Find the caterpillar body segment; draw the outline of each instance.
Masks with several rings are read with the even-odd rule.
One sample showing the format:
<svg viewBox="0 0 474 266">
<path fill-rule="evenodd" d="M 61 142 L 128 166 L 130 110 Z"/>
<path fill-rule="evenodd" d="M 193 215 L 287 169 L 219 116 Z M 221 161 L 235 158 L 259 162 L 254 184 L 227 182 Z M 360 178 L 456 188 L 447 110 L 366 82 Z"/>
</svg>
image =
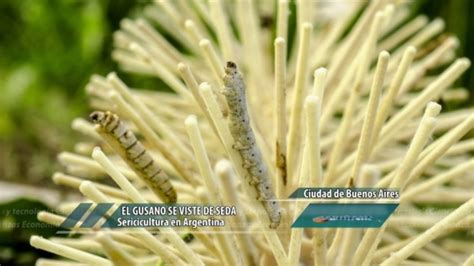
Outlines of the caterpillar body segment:
<svg viewBox="0 0 474 266">
<path fill-rule="evenodd" d="M 274 200 L 266 200 L 261 202 L 263 203 L 265 209 L 268 210 L 276 210 L 278 211 L 267 212 L 269 216 L 271 222 L 270 228 L 274 229 L 278 227 L 280 223 L 282 215 L 282 209 L 280 209 L 278 202 Z"/>
<path fill-rule="evenodd" d="M 254 186 L 258 195 L 257 200 L 261 202 L 266 211 L 271 223 L 270 228 L 277 228 L 281 221 L 282 211 L 277 201 L 275 201 L 275 195 L 272 189 L 267 169 L 264 163 L 261 153 L 256 144 L 256 139 L 250 124 L 250 118 L 248 113 L 246 104 L 245 87 L 244 81 L 242 76 L 238 70 L 236 64 L 232 62 L 228 62 L 225 68 L 224 85 L 223 93 L 226 98 L 227 103 L 229 107 L 229 126 L 234 142 L 233 148 L 238 151 L 241 156 L 243 163 L 242 167 L 246 169 L 248 174 L 247 179 L 250 185 Z"/>
<path fill-rule="evenodd" d="M 91 121 L 100 126 L 101 129 L 112 137 L 120 147 L 123 150 L 119 153 L 123 158 L 131 167 L 137 175 L 143 179 L 148 187 L 159 197 L 166 203 L 176 203 L 177 199 L 177 194 L 168 177 L 165 172 L 161 169 L 134 134 L 125 125 L 116 114 L 109 111 L 103 112 L 99 111 L 95 111 L 90 114 Z"/>
</svg>

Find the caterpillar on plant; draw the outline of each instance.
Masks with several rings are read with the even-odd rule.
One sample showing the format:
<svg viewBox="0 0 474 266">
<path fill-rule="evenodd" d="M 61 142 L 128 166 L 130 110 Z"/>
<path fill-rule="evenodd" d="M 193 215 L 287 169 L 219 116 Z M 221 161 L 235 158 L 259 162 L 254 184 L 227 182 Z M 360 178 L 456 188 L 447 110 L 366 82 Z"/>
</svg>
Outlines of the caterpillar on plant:
<svg viewBox="0 0 474 266">
<path fill-rule="evenodd" d="M 134 134 L 125 125 L 116 114 L 109 111 L 104 112 L 98 111 L 94 111 L 89 116 L 93 123 L 99 125 L 101 130 L 111 136 L 112 138 L 121 149 L 120 155 L 139 177 L 143 179 L 147 186 L 159 197 L 166 203 L 176 203 L 177 199 L 177 194 L 168 177 L 165 172 L 161 169 Z"/>
<path fill-rule="evenodd" d="M 223 93 L 226 99 L 229 109 L 229 126 L 234 142 L 233 148 L 239 152 L 243 162 L 243 166 L 247 171 L 247 177 L 249 184 L 255 187 L 258 195 L 257 200 L 261 201 L 269 217 L 271 223 L 270 228 L 277 228 L 281 219 L 281 210 L 279 204 L 275 199 L 275 195 L 272 188 L 266 167 L 259 149 L 256 144 L 254 133 L 250 125 L 250 118 L 247 110 L 245 94 L 245 84 L 242 75 L 238 70 L 236 64 L 232 62 L 228 62 L 225 68 L 224 85 Z"/>
</svg>

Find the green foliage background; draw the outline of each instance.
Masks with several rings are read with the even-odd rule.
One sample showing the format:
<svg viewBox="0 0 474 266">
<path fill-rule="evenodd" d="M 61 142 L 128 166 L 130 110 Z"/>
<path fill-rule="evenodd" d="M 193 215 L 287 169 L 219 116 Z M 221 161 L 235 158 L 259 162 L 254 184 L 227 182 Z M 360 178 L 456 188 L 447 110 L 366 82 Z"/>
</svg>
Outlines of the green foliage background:
<svg viewBox="0 0 474 266">
<path fill-rule="evenodd" d="M 1 0 L 0 5 L 0 181 L 30 184 L 43 187 L 51 185 L 50 178 L 53 171 L 58 169 L 55 157 L 58 152 L 71 149 L 76 136 L 69 127 L 73 117 L 86 116 L 88 109 L 83 88 L 93 73 L 105 74 L 117 68 L 110 58 L 112 43 L 112 33 L 118 28 L 121 19 L 133 15 L 149 1 L 105 0 Z M 466 0 L 419 0 L 413 2 L 413 13 L 426 13 L 432 18 L 440 16 L 445 19 L 448 31 L 458 36 L 461 44 L 459 54 L 469 57 L 472 61 L 474 57 L 474 35 L 469 33 L 474 27 L 474 1 Z M 1 230 L 1 238 L 7 240 L 0 242 L 0 263 L 29 265 L 38 254 L 33 252 L 25 242 L 34 229 L 28 231 L 23 235 L 14 230 Z M 0 205 L 0 208 L 31 208 L 39 203 L 22 201 Z M 474 75 L 472 70 L 464 76 L 459 85 L 469 88 L 472 93 L 474 86 Z M 20 261 L 16 260 L 23 251 L 30 255 Z M 474 101 L 473 92 L 470 101 L 464 104 L 473 106 Z M 0 221 L 11 218 L 2 213 Z M 40 204 L 40 208 L 46 208 Z"/>
<path fill-rule="evenodd" d="M 112 39 L 112 32 L 118 28 L 120 20 L 133 12 L 145 2 L 122 1 L 35 0 L 2 0 L 0 4 L 0 133 L 0 179 L 19 182 L 40 183 L 48 179 L 53 170 L 55 157 L 58 151 L 70 148 L 75 137 L 70 128 L 71 118 L 83 115 L 88 110 L 83 89 L 92 73 L 104 74 L 116 68 L 110 58 Z"/>
<path fill-rule="evenodd" d="M 112 33 L 118 28 L 121 19 L 130 15 L 147 2 L 141 1 L 113 0 L 1 0 L 0 5 L 0 182 L 28 184 L 39 188 L 50 187 L 61 190 L 50 182 L 53 171 L 60 169 L 56 162 L 56 154 L 63 150 L 70 150 L 77 136 L 70 128 L 70 123 L 74 117 L 87 115 L 88 107 L 83 89 L 92 73 L 105 74 L 117 68 L 109 57 L 112 46 Z M 33 265 L 38 256 L 47 257 L 52 255 L 35 249 L 27 243 L 31 234 L 38 234 L 51 237 L 56 230 L 36 221 L 36 212 L 49 208 L 41 202 L 24 199 L 19 199 L 0 203 L 0 265 Z M 14 215 L 11 210 L 35 210 L 22 215 Z M 31 227 L 24 226 L 26 221 Z"/>
</svg>

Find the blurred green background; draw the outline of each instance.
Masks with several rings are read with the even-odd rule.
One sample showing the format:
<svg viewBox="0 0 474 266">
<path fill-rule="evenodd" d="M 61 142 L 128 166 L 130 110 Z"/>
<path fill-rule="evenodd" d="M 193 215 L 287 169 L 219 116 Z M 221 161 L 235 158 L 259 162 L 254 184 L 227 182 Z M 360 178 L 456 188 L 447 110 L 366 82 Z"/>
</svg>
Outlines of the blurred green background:
<svg viewBox="0 0 474 266">
<path fill-rule="evenodd" d="M 0 182 L 5 182 L 58 189 L 51 184 L 50 179 L 52 172 L 58 169 L 55 158 L 58 152 L 65 150 L 71 150 L 76 136 L 69 127 L 73 117 L 86 116 L 88 109 L 83 88 L 93 73 L 105 74 L 117 68 L 110 58 L 112 46 L 112 33 L 118 28 L 121 19 L 133 15 L 143 6 L 150 1 L 104 0 L 0 0 Z M 474 35 L 468 31 L 474 28 L 474 1 L 466 0 L 421 0 L 413 2 L 413 13 L 425 13 L 432 18 L 440 16 L 447 22 L 447 31 L 458 36 L 461 44 L 459 54 L 474 60 Z M 4 230 L 0 230 L 0 263 L 20 263 L 27 265 L 32 262 L 35 256 L 26 243 L 31 232 L 17 235 L 15 230 Z M 47 208 L 39 203 L 19 200 L 12 203 L 5 203 L 1 208 L 12 208 L 16 204 L 25 208 Z M 474 76 L 472 70 L 464 76 L 458 85 L 470 88 L 471 92 L 474 87 Z M 15 259 L 24 250 L 25 257 L 19 261 Z M 468 105 L 474 105 L 473 92 L 471 94 Z M 6 236 L 16 234 L 15 241 Z M 1 215 L 6 215 L 0 208 Z"/>
<path fill-rule="evenodd" d="M 65 190 L 50 182 L 53 171 L 60 169 L 56 162 L 56 154 L 63 150 L 71 150 L 77 137 L 69 126 L 74 117 L 87 115 L 88 108 L 83 88 L 92 73 L 105 74 L 117 68 L 110 58 L 112 46 L 112 33 L 118 28 L 121 19 L 133 14 L 149 1 L 107 0 L 94 1 L 64 0 L 0 0 L 0 265 L 32 265 L 38 256 L 48 257 L 52 255 L 32 248 L 29 244 L 29 235 L 38 234 L 48 237 L 56 230 L 36 221 L 36 212 L 49 208 L 44 203 L 29 199 L 16 198 L 15 194 L 23 195 L 32 194 L 31 187 L 37 190 L 36 198 L 55 190 Z M 34 212 L 20 212 L 27 209 Z M 19 213 L 11 213 L 15 209 Z"/>
<path fill-rule="evenodd" d="M 113 31 L 117 29 L 121 19 L 136 11 L 145 2 L 122 1 L 34 0 L 9 1 L 1 0 L 0 5 L 0 93 L 0 179 L 18 182 L 24 182 L 47 185 L 46 181 L 52 173 L 57 152 L 71 147 L 74 137 L 70 127 L 71 119 L 76 116 L 83 116 L 88 109 L 83 88 L 92 73 L 104 74 L 116 68 L 110 58 Z"/>
</svg>

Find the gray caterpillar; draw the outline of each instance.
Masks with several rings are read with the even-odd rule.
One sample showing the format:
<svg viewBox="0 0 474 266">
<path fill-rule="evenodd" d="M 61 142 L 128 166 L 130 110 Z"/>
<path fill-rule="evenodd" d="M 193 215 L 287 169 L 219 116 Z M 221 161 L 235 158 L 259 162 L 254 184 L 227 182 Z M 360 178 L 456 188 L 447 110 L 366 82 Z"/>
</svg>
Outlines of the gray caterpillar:
<svg viewBox="0 0 474 266">
<path fill-rule="evenodd" d="M 110 134 L 117 143 L 123 150 L 119 153 L 122 157 L 138 176 L 142 178 L 148 187 L 159 197 L 166 203 L 176 203 L 177 199 L 177 194 L 165 172 L 161 169 L 137 138 L 124 124 L 117 115 L 109 111 L 104 112 L 98 111 L 94 111 L 89 116 L 92 122 L 99 125 L 102 130 L 107 133 Z"/>
<path fill-rule="evenodd" d="M 243 167 L 247 170 L 249 183 L 256 188 L 258 195 L 257 200 L 261 201 L 271 221 L 270 228 L 277 228 L 281 219 L 281 210 L 277 201 L 275 201 L 275 196 L 268 177 L 268 173 L 261 154 L 256 144 L 254 134 L 250 124 L 250 120 L 246 105 L 245 88 L 244 80 L 235 63 L 231 62 L 227 62 L 225 69 L 224 84 L 225 86 L 223 92 L 229 107 L 229 126 L 234 142 L 233 148 L 237 150 L 241 156 L 243 161 Z"/>
</svg>

